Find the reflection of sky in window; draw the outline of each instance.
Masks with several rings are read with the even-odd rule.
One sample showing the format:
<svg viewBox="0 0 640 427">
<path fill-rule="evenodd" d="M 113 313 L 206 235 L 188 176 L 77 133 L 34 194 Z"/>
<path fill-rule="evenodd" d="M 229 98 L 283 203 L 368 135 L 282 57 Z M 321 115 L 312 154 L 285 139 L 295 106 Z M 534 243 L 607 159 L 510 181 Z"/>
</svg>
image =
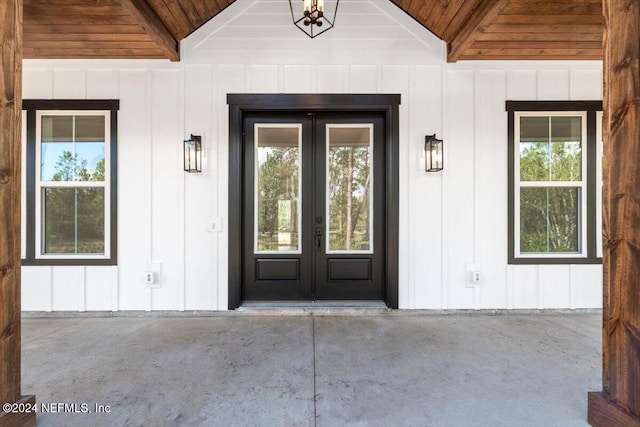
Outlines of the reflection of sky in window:
<svg viewBox="0 0 640 427">
<path fill-rule="evenodd" d="M 58 172 L 57 167 L 58 162 L 65 152 L 69 152 L 74 153 L 78 155 L 78 161 L 85 160 L 88 173 L 91 174 L 95 172 L 98 163 L 105 158 L 105 146 L 104 142 L 95 142 L 87 143 L 83 142 L 74 144 L 71 142 L 58 142 L 54 143 L 41 143 L 41 180 L 46 181 L 51 181 L 55 173 Z"/>
</svg>

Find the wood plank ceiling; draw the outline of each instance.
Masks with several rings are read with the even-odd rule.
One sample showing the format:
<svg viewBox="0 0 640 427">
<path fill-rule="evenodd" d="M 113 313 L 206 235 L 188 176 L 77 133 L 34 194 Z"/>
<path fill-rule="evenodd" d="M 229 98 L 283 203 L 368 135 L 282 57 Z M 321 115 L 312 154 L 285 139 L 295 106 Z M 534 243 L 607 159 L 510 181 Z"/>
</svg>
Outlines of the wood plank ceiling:
<svg viewBox="0 0 640 427">
<path fill-rule="evenodd" d="M 448 43 L 448 61 L 469 60 L 583 59 L 602 60 L 602 39 L 603 23 L 602 0 L 390 0 L 437 36 Z M 164 58 L 179 61 L 179 42 L 236 0 L 24 0 L 24 58 Z"/>
<path fill-rule="evenodd" d="M 602 60 L 603 9 L 601 0 L 433 0 L 427 1 L 403 0 L 390 0 L 439 37 L 448 43 L 448 62 L 460 60 L 524 60 L 531 59 L 566 60 L 571 59 Z"/>
</svg>

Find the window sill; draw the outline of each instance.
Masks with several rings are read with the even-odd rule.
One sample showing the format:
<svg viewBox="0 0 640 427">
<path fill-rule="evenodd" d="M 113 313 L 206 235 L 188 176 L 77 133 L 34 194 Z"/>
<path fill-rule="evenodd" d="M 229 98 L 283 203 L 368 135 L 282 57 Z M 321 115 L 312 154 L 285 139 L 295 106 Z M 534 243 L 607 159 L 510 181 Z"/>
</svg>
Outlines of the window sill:
<svg viewBox="0 0 640 427">
<path fill-rule="evenodd" d="M 76 258 L 55 259 L 49 258 L 44 259 L 21 259 L 21 266 L 113 266 L 117 265 L 117 259 L 98 259 Z"/>
<path fill-rule="evenodd" d="M 602 258 L 586 258 L 566 257 L 562 258 L 538 257 L 518 258 L 510 257 L 507 264 L 514 265 L 564 265 L 577 264 L 581 265 L 586 264 L 602 264 Z"/>
</svg>

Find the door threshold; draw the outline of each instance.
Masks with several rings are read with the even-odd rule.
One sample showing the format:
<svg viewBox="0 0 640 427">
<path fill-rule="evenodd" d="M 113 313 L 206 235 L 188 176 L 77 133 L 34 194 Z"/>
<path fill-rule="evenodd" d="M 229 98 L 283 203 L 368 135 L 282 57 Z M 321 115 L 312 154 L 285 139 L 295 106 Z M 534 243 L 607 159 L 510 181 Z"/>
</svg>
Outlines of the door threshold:
<svg viewBox="0 0 640 427">
<path fill-rule="evenodd" d="M 240 305 L 239 310 L 248 309 L 288 308 L 310 309 L 327 308 L 349 308 L 380 309 L 386 309 L 388 308 L 384 301 L 361 301 L 356 300 L 352 301 L 245 301 Z"/>
</svg>

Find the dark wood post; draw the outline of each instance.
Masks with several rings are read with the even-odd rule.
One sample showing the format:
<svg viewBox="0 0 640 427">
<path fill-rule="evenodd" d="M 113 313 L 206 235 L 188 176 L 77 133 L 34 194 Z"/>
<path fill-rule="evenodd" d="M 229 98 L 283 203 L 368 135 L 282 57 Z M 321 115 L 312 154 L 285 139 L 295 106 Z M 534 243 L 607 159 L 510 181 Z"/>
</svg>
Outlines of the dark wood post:
<svg viewBox="0 0 640 427">
<path fill-rule="evenodd" d="M 604 117 L 603 132 L 605 140 L 604 208 L 603 212 L 604 244 L 603 339 L 603 392 L 589 394 L 588 421 L 592 426 L 621 427 L 640 426 L 640 6 L 637 1 L 621 0 L 603 0 L 603 9 L 605 22 L 604 37 Z"/>
<path fill-rule="evenodd" d="M 35 426 L 36 413 L 27 411 L 35 402 L 35 396 L 21 396 L 21 337 L 20 318 L 21 314 L 20 297 L 20 210 L 21 188 L 20 160 L 22 67 L 22 0 L 1 0 L 0 5 L 0 105 L 0 403 L 4 405 L 0 417 L 0 426 Z M 12 408 L 5 408 L 6 404 L 12 404 Z"/>
</svg>

